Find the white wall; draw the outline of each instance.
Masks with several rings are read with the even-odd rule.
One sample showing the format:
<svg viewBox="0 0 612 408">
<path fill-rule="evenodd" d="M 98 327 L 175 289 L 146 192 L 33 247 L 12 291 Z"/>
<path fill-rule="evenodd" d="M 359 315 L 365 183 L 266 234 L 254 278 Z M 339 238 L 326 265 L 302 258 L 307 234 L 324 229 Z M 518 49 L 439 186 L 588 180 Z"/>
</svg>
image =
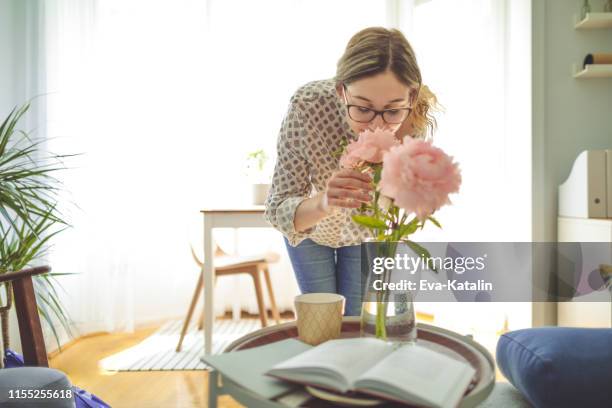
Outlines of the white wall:
<svg viewBox="0 0 612 408">
<path fill-rule="evenodd" d="M 612 29 L 588 30 L 574 30 L 574 15 L 579 15 L 582 1 L 570 0 L 532 0 L 533 94 L 533 241 L 556 241 L 557 188 L 569 174 L 574 159 L 582 150 L 612 148 L 612 78 L 575 80 L 572 75 L 572 63 L 580 64 L 586 54 L 593 52 L 612 52 Z M 552 324 L 556 322 L 556 309 L 553 303 L 534 306 L 533 325 Z M 589 0 L 593 11 L 603 11 L 603 0 Z M 541 271 L 550 271 L 555 262 L 539 260 Z M 549 279 L 549 275 L 543 274 L 538 278 L 544 282 Z"/>
<path fill-rule="evenodd" d="M 34 98 L 40 95 L 44 85 L 44 62 L 42 58 L 45 53 L 39 53 L 40 36 L 43 31 L 39 17 L 42 4 L 42 0 L 0 0 L 0 91 L 0 121 L 3 121 L 13 108 L 32 99 L 32 104 L 28 114 L 22 121 L 20 128 L 27 131 L 35 138 L 44 138 L 46 126 L 44 98 Z M 11 349 L 21 351 L 18 327 L 13 309 L 10 315 L 10 339 Z M 48 344 L 52 344 L 53 336 L 45 331 L 45 337 Z"/>
<path fill-rule="evenodd" d="M 22 122 L 23 129 L 28 131 L 35 137 L 42 137 L 45 131 L 44 98 L 35 98 L 43 93 L 44 85 L 44 54 L 39 52 L 43 30 L 40 13 L 44 0 L 0 0 L 0 91 L 0 117 L 2 121 L 16 105 L 21 105 L 29 100 L 33 101 L 29 112 Z"/>
<path fill-rule="evenodd" d="M 16 84 L 16 77 L 15 72 L 19 67 L 16 58 L 16 51 L 17 43 L 15 37 L 16 37 L 15 16 L 18 5 L 16 1 L 8 0 L 0 0 L 0 62 L 0 90 L 0 121 L 3 121 L 15 104 Z M 21 350 L 18 336 L 17 323 L 13 310 L 9 320 L 9 334 L 11 347 L 19 351 Z"/>
<path fill-rule="evenodd" d="M 14 102 L 14 72 L 15 68 L 14 59 L 15 50 L 13 21 L 14 17 L 15 1 L 9 0 L 0 0 L 0 62 L 0 87 L 3 91 L 0 94 L 0 117 L 4 118 Z"/>
</svg>

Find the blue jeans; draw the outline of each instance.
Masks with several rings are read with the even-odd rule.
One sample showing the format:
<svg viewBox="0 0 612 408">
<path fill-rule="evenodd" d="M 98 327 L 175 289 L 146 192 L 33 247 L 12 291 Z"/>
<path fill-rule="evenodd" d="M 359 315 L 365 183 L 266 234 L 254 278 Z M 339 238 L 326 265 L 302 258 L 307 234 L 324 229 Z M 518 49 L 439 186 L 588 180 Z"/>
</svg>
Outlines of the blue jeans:
<svg viewBox="0 0 612 408">
<path fill-rule="evenodd" d="M 361 249 L 359 245 L 334 248 L 318 244 L 307 238 L 295 247 L 291 246 L 285 237 L 285 242 L 298 284 L 302 293 L 322 292 L 342 294 L 346 299 L 345 310 L 345 316 L 360 316 L 362 303 L 361 292 Z"/>
</svg>

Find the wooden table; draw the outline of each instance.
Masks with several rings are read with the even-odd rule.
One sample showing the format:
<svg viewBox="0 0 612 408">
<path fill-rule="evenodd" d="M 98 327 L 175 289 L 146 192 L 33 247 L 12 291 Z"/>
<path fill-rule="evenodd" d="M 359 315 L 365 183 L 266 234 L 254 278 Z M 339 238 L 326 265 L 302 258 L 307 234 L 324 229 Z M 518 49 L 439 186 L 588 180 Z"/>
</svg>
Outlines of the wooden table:
<svg viewBox="0 0 612 408">
<path fill-rule="evenodd" d="M 204 278 L 204 342 L 205 346 L 204 355 L 210 354 L 212 346 L 214 314 L 213 312 L 214 298 L 214 228 L 268 228 L 271 226 L 264 219 L 264 206 L 250 206 L 252 207 L 234 208 L 208 208 L 201 210 L 204 219 L 203 226 L 203 242 L 204 264 L 202 270 Z"/>
<path fill-rule="evenodd" d="M 477 371 L 459 406 L 461 408 L 475 407 L 488 397 L 495 384 L 495 366 L 493 358 L 487 350 L 470 338 L 451 331 L 427 324 L 417 323 L 417 329 L 418 343 L 446 354 L 459 360 L 468 362 Z M 228 394 L 242 404 L 250 408 L 277 408 L 298 407 L 325 408 L 334 406 L 333 404 L 311 397 L 301 386 L 295 391 L 272 400 L 266 400 L 255 393 L 240 386 L 223 376 L 213 369 L 209 376 L 209 408 L 216 408 L 218 396 Z M 235 341 L 226 348 L 225 352 L 231 352 L 255 347 L 290 338 L 297 337 L 297 328 L 295 322 L 287 323 L 262 329 L 246 335 Z M 360 322 L 358 317 L 345 317 L 343 321 L 341 338 L 359 337 Z M 389 403 L 378 407 L 406 407 L 406 405 L 395 404 Z"/>
</svg>

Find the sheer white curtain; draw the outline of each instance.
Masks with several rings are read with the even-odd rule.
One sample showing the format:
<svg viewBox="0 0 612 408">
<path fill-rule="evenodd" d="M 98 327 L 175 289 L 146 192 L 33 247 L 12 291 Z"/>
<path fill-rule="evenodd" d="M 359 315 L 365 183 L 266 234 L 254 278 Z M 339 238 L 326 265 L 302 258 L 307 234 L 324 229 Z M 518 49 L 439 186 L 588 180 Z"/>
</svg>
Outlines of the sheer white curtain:
<svg viewBox="0 0 612 408">
<path fill-rule="evenodd" d="M 142 1 L 57 1 L 46 2 L 49 128 L 49 148 L 57 152 L 84 152 L 70 163 L 74 168 L 64 180 L 73 200 L 80 208 L 69 207 L 74 227 L 57 241 L 51 261 L 56 271 L 78 272 L 78 276 L 64 278 L 69 309 L 81 332 L 129 330 L 136 324 L 180 315 L 185 312 L 198 274 L 189 252 L 190 228 L 197 229 L 199 207 L 203 205 L 208 180 L 214 172 L 206 161 L 205 152 L 212 148 L 212 139 L 205 129 L 211 115 L 204 107 L 207 56 L 205 50 L 205 3 L 198 1 L 148 2 Z"/>
<path fill-rule="evenodd" d="M 322 0 L 306 1 L 235 1 L 213 0 L 209 2 L 208 16 L 209 28 L 207 34 L 211 42 L 210 55 L 215 56 L 210 64 L 209 105 L 207 110 L 215 115 L 206 125 L 214 140 L 215 147 L 212 153 L 224 152 L 223 157 L 210 158 L 219 161 L 217 167 L 223 169 L 224 178 L 212 178 L 205 187 L 222 192 L 227 181 L 238 186 L 243 183 L 243 167 L 239 165 L 248 152 L 263 148 L 274 158 L 280 122 L 287 109 L 290 96 L 298 87 L 310 81 L 333 77 L 335 66 L 351 36 L 364 27 L 375 25 L 385 25 L 387 14 L 386 3 L 369 0 L 331 2 Z M 287 308 L 292 308 L 293 298 L 298 292 L 293 273 L 280 234 L 270 230 L 262 231 L 240 230 L 238 252 L 269 249 L 282 253 L 281 263 L 272 267 L 273 281 L 280 304 Z M 227 299 L 239 299 L 244 309 L 257 311 L 252 286 L 248 277 L 219 280 L 216 293 Z M 248 187 L 232 191 L 243 195 L 231 197 L 236 203 L 248 200 Z M 231 250 L 232 239 L 229 231 L 220 241 Z"/>
<path fill-rule="evenodd" d="M 443 233 L 431 227 L 415 235 L 418 241 L 461 241 L 514 242 L 531 240 L 531 194 L 530 17 L 530 0 L 431 0 L 415 2 L 415 7 L 401 16 L 400 27 L 408 37 L 415 50 L 425 83 L 432 89 L 446 110 L 438 116 L 439 129 L 434 138 L 435 144 L 450 152 L 461 165 L 463 180 L 461 191 L 453 199 L 453 204 L 440 210 L 437 217 L 443 224 Z M 529 304 L 514 303 L 489 305 L 440 303 L 436 305 L 422 305 L 435 311 L 437 323 L 462 332 L 500 330 L 507 315 L 510 326 L 517 328 L 531 325 Z"/>
<path fill-rule="evenodd" d="M 451 241 L 529 241 L 531 232 L 530 205 L 531 186 L 530 169 L 531 156 L 530 119 L 529 32 L 528 1 L 484 0 L 433 0 L 419 3 L 414 10 L 411 23 L 406 22 L 403 29 L 410 37 L 422 71 L 424 82 L 430 86 L 446 110 L 438 116 L 439 128 L 435 135 L 435 143 L 453 154 L 461 166 L 463 178 L 461 191 L 453 200 L 454 205 L 445 207 L 439 211 L 440 218 L 444 220 L 444 239 Z M 431 239 L 441 234 L 430 229 Z M 426 231 L 419 239 L 428 239 Z"/>
<path fill-rule="evenodd" d="M 351 35 L 365 26 L 386 24 L 386 4 L 375 0 L 345 1 L 303 1 L 99 0 L 51 0 L 44 3 L 48 90 L 49 148 L 58 153 L 85 153 L 67 162 L 72 168 L 62 178 L 71 193 L 66 197 L 80 207 L 65 205 L 74 227 L 57 239 L 50 261 L 56 271 L 79 273 L 62 280 L 67 293 L 65 301 L 81 332 L 129 330 L 137 324 L 185 314 L 199 272 L 190 257 L 189 244 L 200 250 L 202 221 L 198 210 L 205 206 L 249 204 L 251 194 L 243 172 L 246 153 L 263 147 L 273 156 L 278 130 L 292 92 L 304 82 L 333 76 L 337 60 Z M 220 231 L 218 240 L 224 249 L 246 253 L 273 250 L 284 255 L 271 269 L 279 306 L 290 309 L 297 288 L 279 233 L 271 230 L 240 230 L 236 249 L 232 231 Z M 233 307 L 257 311 L 250 280 L 219 279 L 215 306 L 218 313 Z"/>
</svg>

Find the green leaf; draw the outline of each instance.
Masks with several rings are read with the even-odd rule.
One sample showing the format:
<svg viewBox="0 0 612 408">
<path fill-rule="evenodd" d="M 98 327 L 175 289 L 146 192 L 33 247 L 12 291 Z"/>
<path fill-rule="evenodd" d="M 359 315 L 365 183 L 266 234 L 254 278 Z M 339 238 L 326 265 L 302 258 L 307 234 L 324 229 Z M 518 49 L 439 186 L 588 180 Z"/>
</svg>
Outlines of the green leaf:
<svg viewBox="0 0 612 408">
<path fill-rule="evenodd" d="M 340 143 L 339 147 L 334 151 L 331 153 L 333 158 L 340 158 L 343 154 L 345 150 L 347 145 L 348 145 L 348 141 L 345 139 L 343 139 Z"/>
<path fill-rule="evenodd" d="M 386 229 L 387 227 L 384 221 L 374 217 L 365 215 L 353 215 L 352 217 L 353 221 L 361 225 L 365 226 L 369 228 L 380 229 Z"/>
<path fill-rule="evenodd" d="M 399 239 L 403 238 L 404 236 L 409 235 L 415 232 L 418 228 L 418 219 L 414 218 L 410 223 L 402 225 L 399 229 Z"/>
<path fill-rule="evenodd" d="M 374 168 L 373 181 L 375 185 L 376 183 L 376 185 L 380 182 L 382 170 L 382 165 L 378 164 L 374 165 L 372 165 L 373 170 Z"/>
<path fill-rule="evenodd" d="M 438 228 L 442 229 L 442 227 L 440 223 L 432 216 L 429 216 L 428 219 L 435 224 Z"/>
<path fill-rule="evenodd" d="M 41 274 L 42 277 L 42 275 L 47 276 L 68 276 L 79 275 L 79 273 L 77 272 L 65 272 L 61 273 L 52 272 L 45 274 Z"/>
<path fill-rule="evenodd" d="M 402 242 L 405 242 L 412 250 L 426 261 L 427 265 L 429 265 L 433 271 L 437 273 L 438 271 L 433 267 L 431 267 L 431 256 L 428 250 L 419 244 L 413 241 L 409 240 L 405 240 Z"/>
<path fill-rule="evenodd" d="M 40 298 L 42 301 L 37 303 L 37 308 L 39 313 L 47 324 L 51 329 L 54 335 L 55 340 L 59 350 L 61 350 L 61 346 L 60 339 L 58 334 L 53 320 L 47 308 L 48 302 L 42 295 Z"/>
<path fill-rule="evenodd" d="M 45 301 L 63 326 L 66 333 L 72 337 L 72 331 L 70 325 L 71 320 L 65 311 L 65 307 L 60 301 L 55 290 L 50 281 L 44 278 L 37 277 L 36 281 L 37 283 L 37 296 Z M 60 347 L 59 343 L 57 347 Z"/>
<path fill-rule="evenodd" d="M 384 241 L 390 238 L 390 237 L 385 234 L 384 232 L 380 232 L 377 236 L 376 239 L 379 241 Z"/>
</svg>

